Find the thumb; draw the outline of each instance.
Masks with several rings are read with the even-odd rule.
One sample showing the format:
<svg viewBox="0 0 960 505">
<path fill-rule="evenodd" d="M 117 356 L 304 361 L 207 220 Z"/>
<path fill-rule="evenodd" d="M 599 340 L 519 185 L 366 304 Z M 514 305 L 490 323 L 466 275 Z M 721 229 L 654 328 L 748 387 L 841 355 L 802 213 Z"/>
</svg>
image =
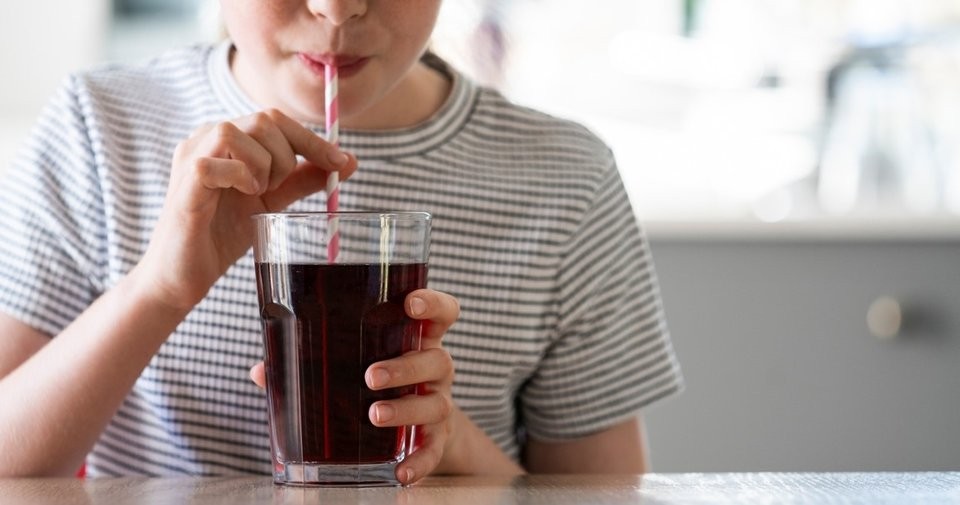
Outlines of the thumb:
<svg viewBox="0 0 960 505">
<path fill-rule="evenodd" d="M 250 379 L 258 386 L 263 389 L 264 389 L 266 385 L 265 374 L 265 369 L 264 362 L 260 361 L 251 368 L 249 374 Z"/>
</svg>

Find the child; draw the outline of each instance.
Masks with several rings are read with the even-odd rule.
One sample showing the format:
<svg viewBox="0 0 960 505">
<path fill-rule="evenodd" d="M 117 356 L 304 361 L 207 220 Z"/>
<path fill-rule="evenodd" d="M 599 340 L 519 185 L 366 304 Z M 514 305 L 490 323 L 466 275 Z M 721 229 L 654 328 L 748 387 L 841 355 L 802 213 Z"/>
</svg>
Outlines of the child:
<svg viewBox="0 0 960 505">
<path fill-rule="evenodd" d="M 409 316 L 430 321 L 421 351 L 370 366 L 364 378 L 372 389 L 424 383 L 424 394 L 372 405 L 369 420 L 378 426 L 421 425 L 424 441 L 397 469 L 397 477 L 407 484 L 432 473 L 641 472 L 646 467 L 638 409 L 679 390 L 681 382 L 665 328 L 649 250 L 637 226 L 608 148 L 580 126 L 510 104 L 495 91 L 478 87 L 425 51 L 441 0 L 222 1 L 229 42 L 169 52 L 142 66 L 103 69 L 71 77 L 42 115 L 26 147 L 10 169 L 0 197 L 0 433 L 0 475 L 68 475 L 85 462 L 88 476 L 271 473 L 264 395 L 245 375 L 263 356 L 252 259 L 252 213 L 283 210 L 316 211 L 325 208 L 324 181 L 331 170 L 342 176 L 340 209 L 428 210 L 434 217 L 428 289 L 415 292 L 405 301 Z M 322 141 L 324 65 L 337 65 L 340 74 L 341 150 Z M 256 365 L 249 374 L 262 386 L 262 368 Z"/>
</svg>

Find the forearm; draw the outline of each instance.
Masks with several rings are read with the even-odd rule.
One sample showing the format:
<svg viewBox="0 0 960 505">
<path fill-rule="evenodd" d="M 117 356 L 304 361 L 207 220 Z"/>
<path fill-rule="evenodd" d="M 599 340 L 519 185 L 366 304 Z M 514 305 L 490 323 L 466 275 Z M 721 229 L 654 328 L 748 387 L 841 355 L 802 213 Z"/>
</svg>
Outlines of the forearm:
<svg viewBox="0 0 960 505">
<path fill-rule="evenodd" d="M 644 474 L 649 468 L 646 449 L 645 432 L 641 419 L 637 416 L 598 433 L 562 442 L 544 442 L 533 439 L 529 439 L 525 453 L 525 464 L 530 473 L 540 473 L 561 474 L 565 473 L 592 474 L 604 473 L 611 474 Z"/>
<path fill-rule="evenodd" d="M 501 450 L 499 446 L 464 413 L 459 408 L 455 408 L 452 417 L 452 433 L 441 465 L 435 473 L 463 475 L 521 475 L 525 473 L 522 467 Z"/>
<path fill-rule="evenodd" d="M 136 273 L 131 273 L 101 297 L 67 328 L 28 360 L 0 381 L 0 427 L 0 476 L 17 476 L 71 475 L 77 469 L 147 364 L 160 346 L 187 314 L 181 309 L 175 309 L 155 301 L 147 285 L 139 281 Z"/>
</svg>

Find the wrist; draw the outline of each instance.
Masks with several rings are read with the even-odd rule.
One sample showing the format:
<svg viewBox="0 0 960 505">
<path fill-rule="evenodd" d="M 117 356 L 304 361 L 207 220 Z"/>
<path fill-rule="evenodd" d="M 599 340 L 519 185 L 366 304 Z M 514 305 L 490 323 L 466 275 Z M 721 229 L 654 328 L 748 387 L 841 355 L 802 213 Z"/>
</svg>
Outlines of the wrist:
<svg viewBox="0 0 960 505">
<path fill-rule="evenodd" d="M 464 413 L 459 407 L 455 407 L 450 417 L 450 427 L 442 461 L 435 471 L 439 474 L 466 475 L 520 475 L 525 473 L 521 467 L 501 450 L 498 445 Z"/>
<path fill-rule="evenodd" d="M 466 460 L 471 451 L 469 447 L 465 447 L 469 438 L 464 436 L 464 432 L 472 428 L 472 421 L 459 408 L 455 406 L 448 420 L 448 437 L 445 445 L 442 459 L 435 472 L 440 474 L 457 475 L 470 474 Z"/>
<path fill-rule="evenodd" d="M 195 302 L 184 300 L 179 300 L 161 287 L 161 283 L 156 281 L 155 276 L 150 275 L 150 270 L 141 262 L 132 269 L 120 282 L 117 287 L 137 305 L 149 310 L 153 314 L 170 317 L 180 321 L 193 309 Z"/>
</svg>

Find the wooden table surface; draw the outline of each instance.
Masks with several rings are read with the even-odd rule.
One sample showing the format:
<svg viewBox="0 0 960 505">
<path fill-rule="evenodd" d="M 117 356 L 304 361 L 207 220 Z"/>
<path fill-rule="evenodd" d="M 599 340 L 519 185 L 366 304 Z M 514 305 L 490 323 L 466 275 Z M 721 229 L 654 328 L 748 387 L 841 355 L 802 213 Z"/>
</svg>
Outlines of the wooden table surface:
<svg viewBox="0 0 960 505">
<path fill-rule="evenodd" d="M 415 505 L 451 504 L 462 505 L 525 504 L 561 505 L 570 504 L 700 504 L 802 503 L 819 504 L 895 504 L 960 503 L 960 472 L 931 472 L 927 473 L 807 473 L 649 474 L 642 476 L 531 476 L 513 479 L 474 477 L 432 477 L 408 488 L 297 488 L 276 486 L 266 477 L 214 478 L 162 478 L 58 479 L 0 479 L 0 504 L 226 504 L 312 504 Z"/>
</svg>

